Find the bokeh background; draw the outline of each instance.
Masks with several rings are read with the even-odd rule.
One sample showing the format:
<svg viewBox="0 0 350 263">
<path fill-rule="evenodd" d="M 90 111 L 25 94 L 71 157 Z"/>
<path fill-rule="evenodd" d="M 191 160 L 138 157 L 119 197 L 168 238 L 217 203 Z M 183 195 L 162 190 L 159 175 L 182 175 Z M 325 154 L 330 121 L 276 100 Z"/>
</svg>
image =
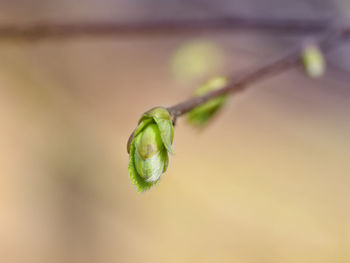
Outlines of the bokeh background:
<svg viewBox="0 0 350 263">
<path fill-rule="evenodd" d="M 200 83 L 211 76 L 240 73 L 278 57 L 301 40 L 301 36 L 267 35 L 250 32 L 204 32 L 159 36 L 107 37 L 85 37 L 63 40 L 51 39 L 35 42 L 1 41 L 0 49 L 0 263 L 117 262 L 230 262 L 244 263 L 263 262 L 296 262 L 301 263 L 350 262 L 350 90 L 350 50 L 345 44 L 329 54 L 326 74 L 316 81 L 309 78 L 299 68 L 257 84 L 233 98 L 223 112 L 203 130 L 197 131 L 180 118 L 175 133 L 175 155 L 171 157 L 169 169 L 157 187 L 144 194 L 138 194 L 128 178 L 126 142 L 141 113 L 156 105 L 169 106 L 189 97 Z M 146 21 L 153 19 L 213 18 L 232 14 L 300 18 L 347 17 L 350 13 L 350 1 L 282 0 L 203 0 L 91 0 L 87 1 L 71 0 L 0 0 L 0 24 L 24 24 L 43 21 L 73 22 L 78 21 Z"/>
</svg>

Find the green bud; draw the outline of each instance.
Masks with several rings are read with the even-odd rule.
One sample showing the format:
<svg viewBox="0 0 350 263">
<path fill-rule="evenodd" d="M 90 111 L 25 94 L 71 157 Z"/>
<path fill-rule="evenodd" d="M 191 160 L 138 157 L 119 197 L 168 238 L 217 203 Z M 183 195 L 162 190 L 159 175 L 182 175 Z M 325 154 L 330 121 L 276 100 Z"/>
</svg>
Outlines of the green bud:
<svg viewBox="0 0 350 263">
<path fill-rule="evenodd" d="M 137 188 L 139 192 L 144 191 L 148 189 L 159 181 L 161 174 L 166 171 L 168 164 L 168 152 L 172 153 L 172 146 L 174 129 L 169 112 L 164 108 L 158 107 L 146 112 L 141 118 L 137 127 L 130 137 L 128 142 L 129 162 L 129 175 L 132 182 Z"/>
<path fill-rule="evenodd" d="M 222 95 L 222 96 L 212 99 L 190 111 L 187 115 L 188 121 L 192 124 L 196 126 L 203 126 L 223 107 L 227 100 L 227 95 Z M 227 83 L 226 78 L 222 77 L 215 77 L 204 84 L 198 88 L 195 92 L 195 96 L 200 96 L 204 95 L 210 91 L 220 89 L 224 87 Z"/>
<path fill-rule="evenodd" d="M 315 78 L 319 77 L 323 75 L 325 71 L 325 63 L 323 55 L 321 51 L 316 45 L 308 44 L 309 45 L 305 46 L 303 51 L 302 58 L 305 69 L 307 73 L 310 77 Z"/>
<path fill-rule="evenodd" d="M 153 183 L 157 181 L 160 177 L 164 170 L 165 165 L 165 161 L 167 157 L 167 152 L 163 150 L 158 152 L 154 155 L 151 157 L 144 159 L 142 158 L 138 152 L 137 150 L 135 153 L 135 165 L 136 169 L 140 176 L 142 178 L 147 182 Z"/>
<path fill-rule="evenodd" d="M 161 139 L 160 133 L 157 125 L 153 123 L 152 123 L 148 125 L 147 125 L 143 131 L 135 138 L 137 151 L 143 159 L 146 159 L 151 157 L 159 152 L 164 148 L 163 143 Z"/>
<path fill-rule="evenodd" d="M 160 107 L 155 107 L 157 108 L 154 108 L 145 113 L 144 116 L 151 117 L 159 119 L 167 120 L 171 120 L 171 117 L 168 111 L 164 108 Z"/>
</svg>

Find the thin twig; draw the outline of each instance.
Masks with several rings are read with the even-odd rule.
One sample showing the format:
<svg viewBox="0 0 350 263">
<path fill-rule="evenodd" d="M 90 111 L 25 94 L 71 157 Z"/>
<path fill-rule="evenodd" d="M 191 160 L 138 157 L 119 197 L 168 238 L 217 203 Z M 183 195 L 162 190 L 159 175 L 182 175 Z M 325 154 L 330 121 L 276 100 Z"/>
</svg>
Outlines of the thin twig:
<svg viewBox="0 0 350 263">
<path fill-rule="evenodd" d="M 66 23 L 40 22 L 23 25 L 0 25 L 0 40 L 17 40 L 34 41 L 48 39 L 62 39 L 85 36 L 91 37 L 102 36 L 118 37 L 127 36 L 143 36 L 166 35 L 193 33 L 213 31 L 214 32 L 239 30 L 263 32 L 277 34 L 297 34 L 306 35 L 324 33 L 332 24 L 330 19 L 291 19 L 246 17 L 244 16 L 232 16 L 206 19 L 163 20 L 159 20 L 139 22 L 129 22 L 125 23 L 117 22 L 96 22 Z"/>
<path fill-rule="evenodd" d="M 260 67 L 237 78 L 232 78 L 224 88 L 212 91 L 202 96 L 192 98 L 168 108 L 168 109 L 174 120 L 178 117 L 188 112 L 211 99 L 224 95 L 231 94 L 229 95 L 235 94 L 247 88 L 249 84 L 252 84 L 256 82 L 278 74 L 300 65 L 301 60 L 302 46 L 301 46 L 294 49 L 293 51 L 269 64 Z M 338 40 L 350 36 L 350 27 L 343 27 L 340 29 L 333 30 L 316 43 L 324 52 L 327 52 L 332 46 L 338 42 Z"/>
</svg>

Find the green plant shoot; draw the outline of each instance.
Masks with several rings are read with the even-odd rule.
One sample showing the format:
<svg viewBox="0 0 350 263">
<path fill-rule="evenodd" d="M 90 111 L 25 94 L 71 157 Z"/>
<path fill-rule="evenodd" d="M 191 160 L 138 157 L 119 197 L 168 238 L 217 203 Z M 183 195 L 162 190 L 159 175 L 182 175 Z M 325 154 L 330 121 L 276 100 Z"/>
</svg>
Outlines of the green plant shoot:
<svg viewBox="0 0 350 263">
<path fill-rule="evenodd" d="M 187 114 L 187 118 L 190 123 L 196 126 L 201 127 L 205 125 L 224 105 L 227 100 L 227 95 L 224 95 L 214 98 L 195 108 Z M 226 78 L 222 77 L 216 77 L 211 79 L 207 82 L 198 88 L 195 92 L 195 96 L 200 96 L 204 95 L 210 91 L 220 89 L 224 87 L 227 83 Z"/>
<path fill-rule="evenodd" d="M 173 153 L 172 146 L 174 130 L 170 114 L 165 108 L 157 107 L 143 114 L 138 123 L 138 125 L 129 139 L 128 143 L 129 163 L 129 176 L 132 182 L 140 193 L 147 190 L 158 182 L 162 174 L 167 170 L 168 164 L 168 153 Z"/>
</svg>

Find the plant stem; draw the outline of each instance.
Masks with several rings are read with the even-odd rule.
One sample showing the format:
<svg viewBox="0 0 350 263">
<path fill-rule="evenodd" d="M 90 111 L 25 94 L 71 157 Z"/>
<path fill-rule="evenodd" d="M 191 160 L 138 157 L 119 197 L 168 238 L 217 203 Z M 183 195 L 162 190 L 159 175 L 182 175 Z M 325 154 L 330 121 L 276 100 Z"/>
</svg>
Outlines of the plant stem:
<svg viewBox="0 0 350 263">
<path fill-rule="evenodd" d="M 47 39 L 63 39 L 82 36 L 88 36 L 92 37 L 101 36 L 138 36 L 171 35 L 175 33 L 193 33 L 213 31 L 214 32 L 240 30 L 261 32 L 277 34 L 300 34 L 305 35 L 323 33 L 332 26 L 332 21 L 328 19 L 287 19 L 259 17 L 235 16 L 226 16 L 226 17 L 199 19 L 167 20 L 159 20 L 121 23 L 123 22 L 91 22 L 69 23 L 41 22 L 23 25 L 0 25 L 0 40 L 7 40 L 12 39 L 30 41 L 35 41 Z"/>
<path fill-rule="evenodd" d="M 194 97 L 185 101 L 168 108 L 168 109 L 174 120 L 178 117 L 188 112 L 211 99 L 224 95 L 233 95 L 244 90 L 251 84 L 286 71 L 301 65 L 301 61 L 302 45 L 292 51 L 271 63 L 262 66 L 237 78 L 232 78 L 226 86 L 220 89 L 212 91 L 202 96 Z M 335 44 L 340 40 L 350 35 L 350 27 L 342 27 L 341 29 L 333 30 L 324 37 L 315 43 L 320 47 L 323 52 L 327 52 Z"/>
</svg>

